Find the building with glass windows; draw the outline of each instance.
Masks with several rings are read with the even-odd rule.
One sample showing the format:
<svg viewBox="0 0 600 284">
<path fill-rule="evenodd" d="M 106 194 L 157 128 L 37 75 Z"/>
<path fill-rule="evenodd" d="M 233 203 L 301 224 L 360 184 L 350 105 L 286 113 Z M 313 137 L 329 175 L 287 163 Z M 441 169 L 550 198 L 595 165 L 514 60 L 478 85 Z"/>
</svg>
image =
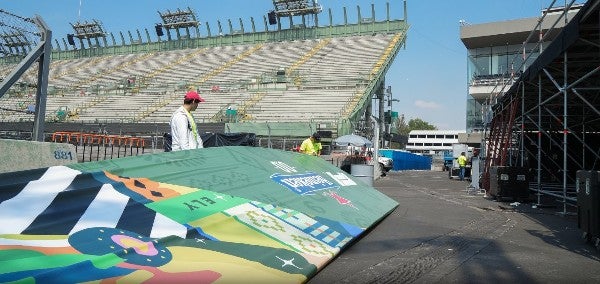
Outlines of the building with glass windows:
<svg viewBox="0 0 600 284">
<path fill-rule="evenodd" d="M 431 155 L 436 155 L 445 151 L 451 151 L 453 144 L 459 143 L 459 134 L 464 134 L 464 130 L 461 131 L 457 130 L 412 130 L 409 134 L 406 150 L 412 153 Z"/>
<path fill-rule="evenodd" d="M 582 5 L 572 5 L 565 20 L 556 21 L 563 16 L 564 7 L 559 7 L 548 10 L 547 14 L 540 23 L 541 16 L 547 9 L 543 10 L 539 17 L 535 17 L 487 23 L 479 24 L 471 24 L 461 21 L 460 38 L 467 49 L 467 60 L 468 92 L 466 110 L 466 133 L 478 132 L 482 131 L 491 118 L 488 114 L 487 105 L 494 105 L 494 99 L 506 92 L 502 88 L 506 82 L 515 81 L 521 72 L 534 61 L 541 52 L 560 32 L 565 23 L 577 13 Z M 555 22 L 559 23 L 554 26 Z"/>
</svg>

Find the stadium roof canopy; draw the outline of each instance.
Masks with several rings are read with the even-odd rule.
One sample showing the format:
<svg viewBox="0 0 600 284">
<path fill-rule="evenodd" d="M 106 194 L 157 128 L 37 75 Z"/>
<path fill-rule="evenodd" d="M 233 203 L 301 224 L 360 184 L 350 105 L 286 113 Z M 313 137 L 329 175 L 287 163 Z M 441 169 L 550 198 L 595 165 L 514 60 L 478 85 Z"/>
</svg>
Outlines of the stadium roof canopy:
<svg viewBox="0 0 600 284">
<path fill-rule="evenodd" d="M 526 18 L 496 22 L 477 24 L 470 24 L 466 23 L 460 27 L 460 38 L 467 49 L 486 48 L 493 46 L 500 46 L 518 44 L 522 44 L 524 41 L 536 43 L 539 37 L 528 37 L 531 33 L 533 28 L 537 25 L 540 19 L 539 17 Z M 555 38 L 565 24 L 563 20 L 556 22 L 562 15 L 555 12 L 549 12 L 544 19 L 541 25 L 542 32 L 545 38 L 550 39 Z M 569 19 L 578 12 L 582 5 L 573 5 L 569 11 Z"/>
</svg>

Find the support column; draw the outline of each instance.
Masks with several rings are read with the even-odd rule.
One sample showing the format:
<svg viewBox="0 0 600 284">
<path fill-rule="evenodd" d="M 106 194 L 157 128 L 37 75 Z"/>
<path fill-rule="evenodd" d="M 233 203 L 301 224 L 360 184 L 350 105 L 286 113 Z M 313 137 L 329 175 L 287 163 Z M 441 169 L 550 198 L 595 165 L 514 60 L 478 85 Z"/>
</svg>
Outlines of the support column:
<svg viewBox="0 0 600 284">
<path fill-rule="evenodd" d="M 541 205 L 541 192 L 542 188 L 541 187 L 541 160 L 542 154 L 541 156 L 542 141 L 541 114 L 542 92 L 542 81 L 541 74 L 538 74 L 538 117 L 537 121 L 538 126 L 537 139 L 537 193 L 537 205 Z"/>
<path fill-rule="evenodd" d="M 567 181 L 567 160 L 568 152 L 567 154 L 568 146 L 568 103 L 567 99 L 568 93 L 567 86 L 568 88 L 568 77 L 567 62 L 568 56 L 565 50 L 563 57 L 563 85 L 562 89 L 563 97 L 563 170 L 563 214 L 567 213 L 566 203 Z"/>
</svg>

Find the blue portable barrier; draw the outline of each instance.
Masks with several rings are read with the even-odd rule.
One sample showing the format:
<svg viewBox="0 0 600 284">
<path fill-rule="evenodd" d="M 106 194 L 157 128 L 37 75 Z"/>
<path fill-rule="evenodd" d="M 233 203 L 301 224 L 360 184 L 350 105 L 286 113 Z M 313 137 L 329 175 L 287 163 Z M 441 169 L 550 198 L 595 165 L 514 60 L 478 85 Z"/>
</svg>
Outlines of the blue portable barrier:
<svg viewBox="0 0 600 284">
<path fill-rule="evenodd" d="M 400 150 L 385 149 L 383 150 L 379 150 L 379 154 L 385 157 L 393 158 L 393 170 L 430 170 L 432 161 L 431 157 L 419 155 L 404 151 Z"/>
</svg>

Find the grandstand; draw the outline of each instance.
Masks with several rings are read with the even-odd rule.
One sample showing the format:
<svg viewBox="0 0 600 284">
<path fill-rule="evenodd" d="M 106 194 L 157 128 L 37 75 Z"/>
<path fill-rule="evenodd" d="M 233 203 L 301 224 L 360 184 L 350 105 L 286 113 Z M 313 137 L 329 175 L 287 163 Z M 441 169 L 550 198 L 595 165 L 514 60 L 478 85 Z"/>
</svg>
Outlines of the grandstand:
<svg viewBox="0 0 600 284">
<path fill-rule="evenodd" d="M 359 17 L 356 23 L 332 24 L 319 26 L 293 25 L 283 29 L 280 17 L 277 30 L 270 30 L 265 21 L 265 31 L 231 31 L 227 34 L 211 35 L 210 28 L 206 37 L 179 34 L 166 40 L 159 38 L 153 42 L 146 29 L 147 40 L 133 38 L 130 31 L 130 42 L 126 44 L 121 31 L 122 42 L 118 45 L 113 34 L 101 36 L 104 43 L 95 38 L 97 44 L 87 38 L 89 44 L 79 36 L 80 41 L 61 45 L 56 39 L 52 48 L 48 79 L 46 111 L 44 119 L 49 130 L 61 130 L 54 126 L 70 124 L 93 131 L 100 125 L 111 125 L 110 129 L 119 129 L 118 125 L 136 124 L 139 134 L 161 134 L 168 129 L 168 124 L 172 111 L 180 105 L 183 92 L 190 87 L 196 88 L 206 100 L 196 117 L 205 130 L 215 132 L 243 131 L 255 133 L 259 136 L 304 137 L 317 130 L 331 131 L 334 136 L 350 133 L 356 129 L 360 121 L 370 117 L 372 99 L 383 93 L 385 74 L 405 41 L 408 28 L 405 3 L 403 20 L 390 19 L 390 7 L 388 2 L 387 19 L 377 20 L 374 13 L 368 18 Z M 27 106 L 35 105 L 38 67 L 34 66 L 27 70 L 5 94 L 0 94 L 0 131 L 11 131 L 31 124 L 36 115 L 26 111 Z M 20 57 L 0 56 L 0 77 L 6 77 L 19 63 Z M 237 110 L 234 118 L 225 114 L 228 108 Z M 112 38 L 112 44 L 107 43 L 106 37 Z"/>
</svg>

